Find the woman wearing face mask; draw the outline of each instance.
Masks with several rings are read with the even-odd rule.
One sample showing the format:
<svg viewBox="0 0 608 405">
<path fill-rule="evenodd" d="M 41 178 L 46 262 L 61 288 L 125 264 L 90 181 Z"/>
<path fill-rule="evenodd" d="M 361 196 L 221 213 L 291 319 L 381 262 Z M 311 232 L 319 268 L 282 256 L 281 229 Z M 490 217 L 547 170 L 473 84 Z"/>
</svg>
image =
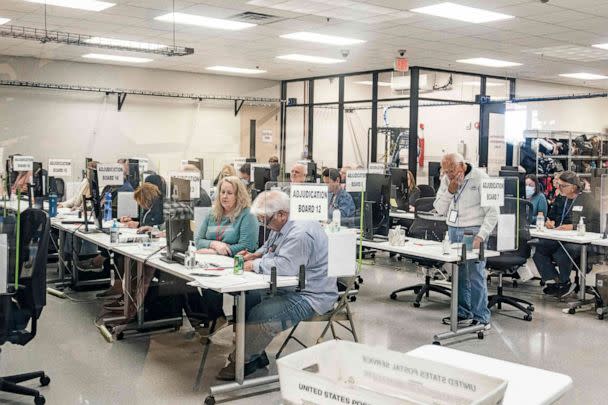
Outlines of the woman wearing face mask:
<svg viewBox="0 0 608 405">
<path fill-rule="evenodd" d="M 527 175 L 525 181 L 525 185 L 526 199 L 531 202 L 533 208 L 530 214 L 529 220 L 532 225 L 536 224 L 536 220 L 539 213 L 543 212 L 542 213 L 546 219 L 548 211 L 548 206 L 547 201 L 545 195 L 541 191 L 540 185 L 536 176 L 534 175 Z"/>
</svg>

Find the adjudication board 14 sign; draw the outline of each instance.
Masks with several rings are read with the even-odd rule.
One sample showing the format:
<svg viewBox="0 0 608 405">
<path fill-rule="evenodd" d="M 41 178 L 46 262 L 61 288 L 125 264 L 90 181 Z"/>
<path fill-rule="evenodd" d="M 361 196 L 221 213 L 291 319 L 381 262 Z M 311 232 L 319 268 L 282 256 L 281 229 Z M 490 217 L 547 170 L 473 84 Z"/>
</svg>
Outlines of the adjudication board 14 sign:
<svg viewBox="0 0 608 405">
<path fill-rule="evenodd" d="M 107 186 L 119 186 L 123 185 L 124 181 L 124 170 L 122 164 L 115 164 L 98 164 L 97 167 L 98 177 L 99 189 L 102 190 Z"/>
<path fill-rule="evenodd" d="M 325 185 L 302 185 L 292 184 L 290 188 L 290 218 L 297 220 L 304 220 L 327 221 L 328 217 L 328 187 Z"/>
</svg>

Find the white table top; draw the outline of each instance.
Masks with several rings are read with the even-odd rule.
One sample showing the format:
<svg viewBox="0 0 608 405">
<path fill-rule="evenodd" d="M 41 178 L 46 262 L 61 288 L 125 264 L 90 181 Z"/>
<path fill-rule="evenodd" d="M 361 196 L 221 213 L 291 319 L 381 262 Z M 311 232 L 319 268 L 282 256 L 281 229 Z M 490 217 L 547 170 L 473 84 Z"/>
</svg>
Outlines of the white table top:
<svg viewBox="0 0 608 405">
<path fill-rule="evenodd" d="M 432 241 L 412 238 L 408 238 L 404 246 L 391 246 L 388 241 L 379 242 L 363 240 L 362 244 L 366 247 L 405 255 L 417 257 L 449 263 L 460 262 L 461 245 L 453 245 L 450 255 L 444 255 L 441 242 Z M 500 256 L 499 252 L 486 250 L 485 257 L 491 257 Z M 470 254 L 469 259 L 477 259 L 478 255 L 478 249 Z"/>
<path fill-rule="evenodd" d="M 608 239 L 597 239 L 599 240 L 595 240 L 590 244 L 598 246 L 608 247 Z"/>
<path fill-rule="evenodd" d="M 602 234 L 590 232 L 586 232 L 584 236 L 577 236 L 577 230 L 569 231 L 564 231 L 552 229 L 546 229 L 541 232 L 533 228 L 530 231 L 530 235 L 535 238 L 553 240 L 571 243 L 582 244 L 589 244 L 602 238 Z"/>
<path fill-rule="evenodd" d="M 77 229 L 82 225 L 61 224 L 61 218 L 52 220 L 52 226 L 58 229 L 72 233 L 76 231 L 74 235 L 106 249 L 110 250 L 139 262 L 144 262 L 148 265 L 190 282 L 195 282 L 194 286 L 212 290 L 222 293 L 226 293 L 265 289 L 269 288 L 270 284 L 269 276 L 252 273 L 247 273 L 241 276 L 234 276 L 232 267 L 222 271 L 197 269 L 191 270 L 186 269 L 184 265 L 177 263 L 167 263 L 161 260 L 161 253 L 156 251 L 167 244 L 164 238 L 154 240 L 149 248 L 145 248 L 139 243 L 110 243 L 110 235 L 103 233 L 84 233 Z M 229 258 L 220 259 L 212 255 L 197 255 L 198 263 L 216 263 L 220 261 L 222 266 L 233 260 Z M 290 287 L 298 285 L 298 277 L 280 276 L 277 280 L 278 287 Z M 134 233 L 136 230 L 120 227 L 120 233 Z M 192 275 L 194 274 L 209 274 L 211 277 Z M 240 284 L 230 284 L 230 279 L 234 280 Z M 222 280 L 218 277 L 212 276 L 221 275 Z"/>
<path fill-rule="evenodd" d="M 405 219 L 413 220 L 415 219 L 415 215 L 413 212 L 397 211 L 391 211 L 389 215 L 394 218 Z"/>
<path fill-rule="evenodd" d="M 508 385 L 505 393 L 503 405 L 535 405 L 550 404 L 556 401 L 572 388 L 573 382 L 569 376 L 545 370 L 496 359 L 440 346 L 426 345 L 409 352 L 407 354 L 417 357 L 480 373 L 508 381 Z"/>
</svg>

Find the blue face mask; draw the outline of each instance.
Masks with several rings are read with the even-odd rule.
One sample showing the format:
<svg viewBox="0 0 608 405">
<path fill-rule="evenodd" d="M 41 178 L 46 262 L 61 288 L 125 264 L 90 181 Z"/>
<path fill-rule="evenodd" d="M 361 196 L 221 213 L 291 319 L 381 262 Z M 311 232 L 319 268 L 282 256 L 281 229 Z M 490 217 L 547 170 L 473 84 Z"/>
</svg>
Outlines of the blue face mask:
<svg viewBox="0 0 608 405">
<path fill-rule="evenodd" d="M 530 198 L 534 195 L 535 191 L 535 187 L 533 186 L 527 186 L 525 187 L 526 191 L 526 198 Z"/>
</svg>

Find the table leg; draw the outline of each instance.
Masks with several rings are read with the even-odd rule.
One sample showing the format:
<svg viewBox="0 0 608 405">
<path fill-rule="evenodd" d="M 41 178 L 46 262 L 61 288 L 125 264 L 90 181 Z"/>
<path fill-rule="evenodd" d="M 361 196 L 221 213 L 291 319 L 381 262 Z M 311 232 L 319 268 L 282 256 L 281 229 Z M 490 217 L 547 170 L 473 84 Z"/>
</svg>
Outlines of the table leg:
<svg viewBox="0 0 608 405">
<path fill-rule="evenodd" d="M 123 293 L 125 305 L 123 314 L 125 319 L 128 319 L 129 311 L 129 307 L 131 303 L 130 293 L 131 291 L 131 269 L 132 259 L 124 255 L 124 263 L 123 286 Z"/>
<path fill-rule="evenodd" d="M 570 314 L 574 314 L 577 308 L 581 308 L 583 306 L 587 304 L 592 304 L 596 301 L 592 300 L 588 300 L 586 297 L 586 278 L 587 256 L 587 250 L 588 246 L 585 244 L 581 245 L 581 250 L 579 262 L 579 273 L 578 277 L 579 281 L 579 287 L 578 300 L 569 304 L 567 309 L 564 309 L 564 312 L 568 312 Z"/>
<path fill-rule="evenodd" d="M 138 261 L 137 264 L 137 273 L 136 288 L 135 303 L 137 311 L 137 321 L 138 327 L 143 327 L 144 321 L 144 298 L 145 300 L 143 280 L 144 276 L 144 267 L 143 263 Z"/>
</svg>

